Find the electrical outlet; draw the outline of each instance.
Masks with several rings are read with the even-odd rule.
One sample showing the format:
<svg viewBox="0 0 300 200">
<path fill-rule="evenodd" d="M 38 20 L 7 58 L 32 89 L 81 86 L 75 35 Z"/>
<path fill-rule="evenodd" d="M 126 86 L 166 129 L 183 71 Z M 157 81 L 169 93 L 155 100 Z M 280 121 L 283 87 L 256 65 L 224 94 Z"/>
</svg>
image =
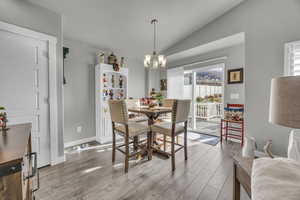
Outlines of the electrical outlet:
<svg viewBox="0 0 300 200">
<path fill-rule="evenodd" d="M 76 131 L 78 132 L 76 133 L 81 133 L 82 131 L 82 126 L 77 126 Z"/>
</svg>

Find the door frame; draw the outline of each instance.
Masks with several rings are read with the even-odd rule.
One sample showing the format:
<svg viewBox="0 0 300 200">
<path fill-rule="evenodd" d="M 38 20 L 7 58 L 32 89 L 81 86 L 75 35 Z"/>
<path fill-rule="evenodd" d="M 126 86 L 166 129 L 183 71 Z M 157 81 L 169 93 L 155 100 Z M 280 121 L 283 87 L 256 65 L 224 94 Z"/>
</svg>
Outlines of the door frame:
<svg viewBox="0 0 300 200">
<path fill-rule="evenodd" d="M 49 91 L 49 113 L 50 119 L 49 124 L 50 130 L 50 164 L 53 165 L 57 164 L 61 162 L 64 162 L 65 158 L 62 158 L 58 156 L 58 117 L 58 89 L 57 60 L 56 55 L 57 57 L 57 38 L 49 35 L 31 30 L 26 28 L 20 27 L 15 25 L 0 21 L 0 30 L 2 30 L 16 34 L 47 42 L 48 46 L 48 52 L 49 56 L 48 60 L 49 74 L 49 85 L 48 83 Z"/>
<path fill-rule="evenodd" d="M 222 103 L 224 107 L 225 93 L 225 74 L 226 66 L 225 62 L 221 62 L 219 63 L 209 64 L 205 66 L 202 66 L 197 68 L 189 69 L 184 70 L 186 71 L 190 71 L 192 74 L 193 81 L 192 82 L 192 119 L 192 127 L 194 128 L 190 129 L 190 130 L 194 132 L 198 132 L 196 128 L 195 129 L 197 123 L 195 117 L 195 96 L 196 80 L 196 76 L 195 74 L 200 71 L 204 71 L 207 69 L 208 69 L 219 66 L 222 68 L 223 72 L 223 78 L 222 95 Z M 224 113 L 222 109 L 222 111 L 222 116 Z"/>
</svg>

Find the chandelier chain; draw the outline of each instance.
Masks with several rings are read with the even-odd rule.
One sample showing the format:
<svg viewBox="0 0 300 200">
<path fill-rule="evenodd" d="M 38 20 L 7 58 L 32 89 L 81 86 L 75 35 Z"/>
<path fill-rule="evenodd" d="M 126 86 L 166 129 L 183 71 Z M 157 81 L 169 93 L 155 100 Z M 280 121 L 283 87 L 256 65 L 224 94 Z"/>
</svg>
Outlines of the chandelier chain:
<svg viewBox="0 0 300 200">
<path fill-rule="evenodd" d="M 157 21 L 155 20 L 153 20 L 154 28 L 154 52 L 156 52 L 156 47 L 157 33 L 157 29 L 156 25 Z"/>
</svg>

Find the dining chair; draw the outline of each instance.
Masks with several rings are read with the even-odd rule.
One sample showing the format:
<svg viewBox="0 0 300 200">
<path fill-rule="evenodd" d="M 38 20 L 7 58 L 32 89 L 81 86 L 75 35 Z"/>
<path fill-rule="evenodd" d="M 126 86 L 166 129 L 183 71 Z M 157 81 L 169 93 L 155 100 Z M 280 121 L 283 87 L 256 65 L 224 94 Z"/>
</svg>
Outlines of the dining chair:
<svg viewBox="0 0 300 200">
<path fill-rule="evenodd" d="M 136 122 L 144 122 L 148 121 L 148 118 L 146 116 L 139 114 L 127 112 L 129 113 L 129 121 Z M 128 110 L 130 108 L 135 108 L 140 107 L 140 100 L 138 99 L 127 99 L 125 100 L 126 102 Z"/>
<path fill-rule="evenodd" d="M 125 100 L 109 100 L 109 105 L 111 117 L 112 125 L 112 161 L 114 164 L 115 160 L 116 150 L 120 151 L 121 153 L 125 154 L 125 173 L 129 172 L 128 171 L 129 165 L 129 158 L 135 156 L 141 153 L 141 151 L 136 151 L 132 153 L 129 152 L 129 145 L 133 143 L 134 137 L 147 133 L 147 149 L 148 159 L 151 160 L 152 158 L 152 148 L 151 150 L 152 135 L 150 130 L 148 126 L 140 123 L 134 122 L 129 122 L 128 117 L 128 112 Z M 120 135 L 124 137 L 124 144 L 116 146 L 116 132 L 120 133 Z M 125 151 L 122 150 L 121 147 L 125 147 Z M 142 147 L 139 145 L 138 143 L 138 147 Z"/>
<path fill-rule="evenodd" d="M 168 107 L 172 108 L 172 107 L 174 103 L 175 99 L 164 99 L 162 105 L 164 107 Z"/>
<path fill-rule="evenodd" d="M 184 157 L 186 161 L 188 159 L 187 152 L 187 125 L 188 117 L 190 109 L 191 100 L 174 100 L 174 102 L 172 108 L 172 113 L 171 122 L 164 121 L 164 122 L 157 123 L 151 126 L 151 131 L 153 132 L 162 134 L 171 137 L 171 153 L 167 152 L 171 157 L 172 171 L 176 170 L 175 169 L 175 153 L 184 148 Z M 175 142 L 175 137 L 183 132 L 184 134 L 184 143 L 183 145 Z M 175 151 L 175 145 L 179 147 Z"/>
<path fill-rule="evenodd" d="M 164 107 L 167 107 L 172 108 L 174 103 L 175 99 L 164 99 L 162 103 L 163 108 Z M 167 113 L 160 118 L 159 119 L 163 121 L 166 121 L 171 122 L 171 114 L 169 113 Z M 163 150 L 166 151 L 166 148 L 167 138 L 168 140 L 167 135 L 163 135 Z M 176 136 L 176 141 L 178 144 L 178 136 Z"/>
</svg>

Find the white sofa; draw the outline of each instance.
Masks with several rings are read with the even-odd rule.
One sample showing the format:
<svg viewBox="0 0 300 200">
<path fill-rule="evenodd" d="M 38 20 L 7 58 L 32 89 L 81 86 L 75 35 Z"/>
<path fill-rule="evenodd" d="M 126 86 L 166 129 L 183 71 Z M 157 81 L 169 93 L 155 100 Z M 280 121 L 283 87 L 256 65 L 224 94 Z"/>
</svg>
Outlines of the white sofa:
<svg viewBox="0 0 300 200">
<path fill-rule="evenodd" d="M 252 200 L 300 200 L 300 163 L 296 161 L 290 159 L 284 158 L 277 158 L 273 159 L 269 158 L 260 158 L 254 160 L 252 171 L 251 186 L 251 192 Z"/>
</svg>

